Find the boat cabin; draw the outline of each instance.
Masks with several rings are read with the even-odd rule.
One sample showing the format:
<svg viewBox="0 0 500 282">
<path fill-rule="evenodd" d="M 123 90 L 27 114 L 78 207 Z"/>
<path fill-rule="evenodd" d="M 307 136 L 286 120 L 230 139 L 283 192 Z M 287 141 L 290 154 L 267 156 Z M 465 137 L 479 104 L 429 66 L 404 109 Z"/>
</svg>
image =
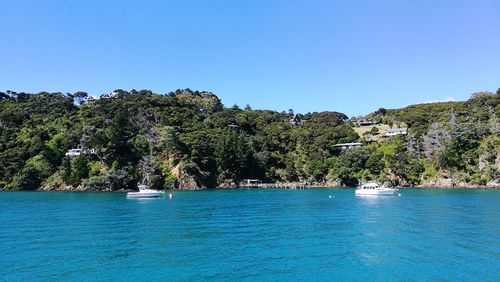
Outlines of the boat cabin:
<svg viewBox="0 0 500 282">
<path fill-rule="evenodd" d="M 370 183 L 367 183 L 361 186 L 361 189 L 377 189 L 381 187 L 376 183 L 372 182 L 368 182 Z"/>
</svg>

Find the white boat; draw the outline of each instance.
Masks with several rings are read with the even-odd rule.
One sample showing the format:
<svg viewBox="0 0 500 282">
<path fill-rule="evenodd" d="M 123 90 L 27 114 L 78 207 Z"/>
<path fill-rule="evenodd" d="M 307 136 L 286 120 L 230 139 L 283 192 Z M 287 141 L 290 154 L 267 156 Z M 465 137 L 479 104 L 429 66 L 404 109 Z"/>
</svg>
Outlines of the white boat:
<svg viewBox="0 0 500 282">
<path fill-rule="evenodd" d="M 163 191 L 154 190 L 150 189 L 145 185 L 138 185 L 139 191 L 140 192 L 128 192 L 127 194 L 127 198 L 156 198 L 164 196 L 165 192 Z"/>
<path fill-rule="evenodd" d="M 372 195 L 398 195 L 398 189 L 382 187 L 377 183 L 375 182 L 369 182 L 358 186 L 356 190 L 355 191 L 355 195 L 357 196 Z"/>
</svg>

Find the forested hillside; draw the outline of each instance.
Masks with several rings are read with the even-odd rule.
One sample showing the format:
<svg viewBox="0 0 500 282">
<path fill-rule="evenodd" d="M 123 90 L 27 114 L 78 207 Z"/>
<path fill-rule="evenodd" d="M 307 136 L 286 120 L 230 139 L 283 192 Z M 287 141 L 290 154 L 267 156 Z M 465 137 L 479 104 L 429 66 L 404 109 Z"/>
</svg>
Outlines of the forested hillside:
<svg viewBox="0 0 500 282">
<path fill-rule="evenodd" d="M 414 175 L 408 178 L 409 182 L 414 185 L 445 187 L 461 187 L 482 186 L 499 187 L 500 167 L 500 141 L 499 137 L 500 125 L 497 118 L 500 114 L 500 88 L 496 93 L 480 92 L 472 94 L 469 100 L 461 102 L 454 102 L 432 103 L 413 105 L 400 109 L 387 110 L 382 108 L 369 115 L 373 119 L 391 126 L 409 128 L 409 135 L 401 140 L 406 149 L 402 149 L 408 157 L 408 163 L 414 163 Z M 390 174 L 396 176 L 406 169 L 393 168 Z"/>
<path fill-rule="evenodd" d="M 160 95 L 147 90 L 129 91 L 117 90 L 96 100 L 89 99 L 86 92 L 78 92 L 73 94 L 51 93 L 26 94 L 8 91 L 0 94 L 0 188 L 5 189 L 113 190 L 136 189 L 138 183 L 144 183 L 156 189 L 170 188 L 189 189 L 225 187 L 235 187 L 244 179 L 259 179 L 265 182 L 305 182 L 318 185 L 353 186 L 359 181 L 374 179 L 396 186 L 422 185 L 497 186 L 499 181 L 500 163 L 500 142 L 497 118 L 500 114 L 500 93 L 476 93 L 469 101 L 415 105 L 396 110 L 380 109 L 367 117 L 385 124 L 409 127 L 409 134 L 385 138 L 377 142 L 369 142 L 353 130 L 353 124 L 344 113 L 332 112 L 299 114 L 300 122 L 290 123 L 294 111 L 280 112 L 223 106 L 218 97 L 211 93 L 186 89 Z M 362 148 L 340 149 L 334 144 L 362 141 Z M 65 156 L 69 149 L 81 149 L 81 155 Z"/>
</svg>

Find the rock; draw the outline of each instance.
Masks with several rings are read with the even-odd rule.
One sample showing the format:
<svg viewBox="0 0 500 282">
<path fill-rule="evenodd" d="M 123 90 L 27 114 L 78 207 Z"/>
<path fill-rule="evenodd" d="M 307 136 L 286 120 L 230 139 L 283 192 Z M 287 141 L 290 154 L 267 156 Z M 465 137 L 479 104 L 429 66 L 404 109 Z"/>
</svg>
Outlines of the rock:
<svg viewBox="0 0 500 282">
<path fill-rule="evenodd" d="M 450 188 L 448 189 L 457 188 L 495 188 L 500 189 L 500 182 L 498 179 L 489 182 L 485 185 L 479 185 L 470 183 L 463 181 L 458 181 L 452 178 L 436 178 L 434 179 L 430 179 L 424 181 L 416 187 L 427 188 Z"/>
<path fill-rule="evenodd" d="M 220 183 L 218 184 L 218 188 L 225 189 L 229 189 L 238 188 L 238 186 L 234 180 L 232 179 L 227 179 Z"/>
</svg>

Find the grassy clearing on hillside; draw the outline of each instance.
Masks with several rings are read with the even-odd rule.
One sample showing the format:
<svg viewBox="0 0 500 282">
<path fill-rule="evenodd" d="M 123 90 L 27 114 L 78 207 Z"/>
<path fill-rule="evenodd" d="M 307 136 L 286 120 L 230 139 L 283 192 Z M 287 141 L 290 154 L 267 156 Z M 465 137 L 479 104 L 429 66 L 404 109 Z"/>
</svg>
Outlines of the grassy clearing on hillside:
<svg viewBox="0 0 500 282">
<path fill-rule="evenodd" d="M 390 129 L 389 125 L 383 124 L 376 124 L 378 125 L 363 126 L 359 127 L 355 127 L 353 128 L 356 133 L 361 137 L 363 137 L 363 135 L 365 132 L 369 132 L 373 127 L 375 127 L 379 129 L 379 133 L 377 136 L 373 136 L 372 139 L 372 140 L 377 141 L 384 136 L 387 130 Z"/>
</svg>

